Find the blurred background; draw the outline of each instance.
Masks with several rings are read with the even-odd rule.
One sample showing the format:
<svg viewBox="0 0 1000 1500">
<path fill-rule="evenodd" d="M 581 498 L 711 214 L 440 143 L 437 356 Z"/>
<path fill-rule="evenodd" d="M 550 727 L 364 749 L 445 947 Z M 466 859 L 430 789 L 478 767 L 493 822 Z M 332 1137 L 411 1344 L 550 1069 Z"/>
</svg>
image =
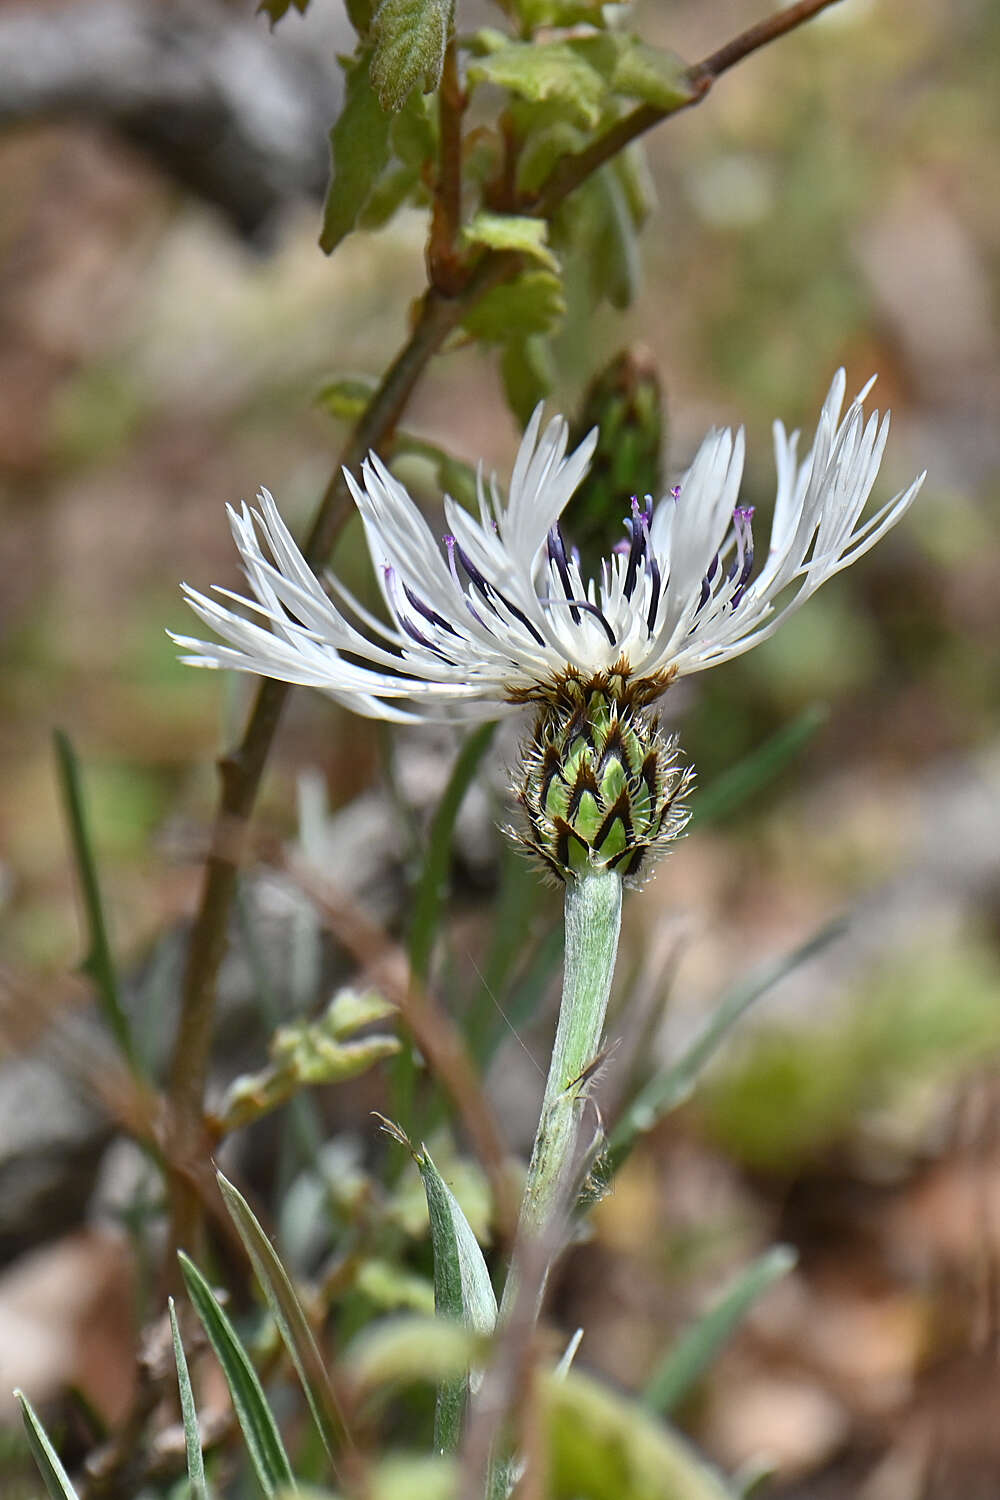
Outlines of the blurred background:
<svg viewBox="0 0 1000 1500">
<path fill-rule="evenodd" d="M 748 435 L 747 497 L 766 514 L 773 492 L 772 419 L 810 431 L 835 367 L 846 364 L 850 393 L 879 371 L 873 401 L 894 411 L 879 497 L 930 471 L 906 521 L 763 648 L 671 692 L 665 711 L 706 788 L 787 725 L 815 725 L 776 779 L 696 827 L 627 912 L 623 987 L 643 992 L 662 1055 L 672 1055 L 724 989 L 847 912 L 848 932 L 765 996 L 694 1100 L 638 1149 L 555 1288 L 553 1318 L 587 1330 L 579 1359 L 630 1389 L 642 1383 L 674 1333 L 748 1257 L 777 1239 L 797 1247 L 800 1264 L 763 1302 L 679 1415 L 701 1444 L 730 1469 L 770 1454 L 773 1492 L 817 1500 L 995 1496 L 1000 1486 L 1000 722 L 1000 357 L 1000 11 L 991 0 L 846 0 L 804 31 L 749 60 L 646 142 L 655 195 L 633 307 L 569 320 L 559 342 L 558 409 L 576 411 L 588 380 L 625 346 L 656 364 L 668 409 L 667 471 L 682 471 L 708 425 L 743 422 Z M 190 629 L 177 583 L 239 585 L 224 508 L 267 484 L 300 535 L 335 463 L 344 430 L 316 398 L 332 375 L 378 375 L 401 342 L 423 280 L 424 217 L 406 212 L 378 235 L 353 234 L 330 260 L 316 246 L 330 123 L 340 103 L 335 55 L 353 42 L 335 0 L 316 0 L 273 32 L 248 7 L 155 0 L 38 0 L 0 5 L 0 938 L 5 993 L 0 1001 L 0 1389 L 22 1383 L 41 1402 L 73 1386 L 107 1420 L 121 1416 L 131 1394 L 135 1264 L 120 1223 L 138 1168 L 66 1054 L 89 1014 L 75 886 L 50 743 L 55 726 L 68 732 L 80 758 L 116 952 L 153 1052 L 171 1035 L 179 948 L 198 890 L 198 853 L 214 806 L 214 758 L 241 728 L 248 685 L 180 667 L 163 629 Z M 263 790 L 261 825 L 292 839 L 307 819 L 354 896 L 393 931 L 405 924 L 409 845 L 398 800 L 425 822 L 454 743 L 430 731 L 395 738 L 304 692 L 288 712 Z M 514 873 L 494 826 L 501 772 L 468 804 L 458 832 L 449 988 L 476 988 L 494 894 L 509 872 L 539 949 L 556 928 L 559 902 Z M 491 358 L 459 347 L 434 362 L 406 416 L 407 429 L 506 475 L 519 436 Z M 636 29 L 693 61 L 762 15 L 760 0 L 646 0 Z M 523 1047 L 510 1045 L 491 1085 L 515 1145 L 529 1142 L 540 1083 Z M 263 870 L 248 896 L 270 924 L 273 971 L 299 907 Z M 378 1084 L 340 1098 L 332 1126 L 370 1152 Z M 359 592 L 367 588 L 360 527 L 349 526 L 335 565 Z M 556 977 L 550 966 L 524 1046 L 542 1060 Z M 237 1032 L 243 971 L 235 952 L 224 986 Z"/>
</svg>

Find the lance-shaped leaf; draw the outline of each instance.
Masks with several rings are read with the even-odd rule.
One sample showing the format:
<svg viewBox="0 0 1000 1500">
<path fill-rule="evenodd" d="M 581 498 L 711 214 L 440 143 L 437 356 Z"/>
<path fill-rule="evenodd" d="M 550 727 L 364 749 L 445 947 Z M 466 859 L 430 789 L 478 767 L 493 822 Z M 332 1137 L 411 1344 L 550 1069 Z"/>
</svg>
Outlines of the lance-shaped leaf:
<svg viewBox="0 0 1000 1500">
<path fill-rule="evenodd" d="M 28 1399 L 21 1390 L 15 1390 L 14 1395 L 20 1405 L 27 1439 L 51 1500 L 78 1500 L 77 1495 L 61 1462 L 41 1422 Z"/>
<path fill-rule="evenodd" d="M 441 1176 L 427 1150 L 423 1149 L 414 1155 L 425 1187 L 430 1221 L 434 1270 L 435 1308 L 437 1314 L 479 1334 L 488 1335 L 494 1331 L 497 1317 L 497 1302 L 480 1246 L 457 1200 Z M 438 1393 L 435 1421 L 435 1446 L 440 1453 L 456 1451 L 459 1443 L 470 1378 L 464 1374 L 459 1378 L 443 1382 Z"/>
<path fill-rule="evenodd" d="M 273 1246 L 243 1196 L 221 1173 L 217 1173 L 217 1180 L 227 1209 L 239 1233 L 272 1316 L 297 1372 L 322 1441 L 331 1460 L 337 1448 L 343 1445 L 345 1434 L 344 1418 L 311 1327 L 292 1282 Z"/>
<path fill-rule="evenodd" d="M 338 991 L 319 1020 L 278 1028 L 270 1047 L 272 1065 L 258 1074 L 238 1077 L 228 1090 L 220 1115 L 222 1127 L 228 1131 L 251 1122 L 286 1101 L 304 1086 L 336 1083 L 353 1078 L 382 1059 L 398 1052 L 401 1044 L 396 1036 L 382 1033 L 354 1036 L 360 1030 L 395 1013 L 393 1007 L 374 991 L 361 992 L 348 988 Z"/>
<path fill-rule="evenodd" d="M 643 1392 L 642 1401 L 649 1409 L 665 1415 L 674 1410 L 714 1359 L 760 1296 L 772 1285 L 791 1271 L 796 1261 L 796 1253 L 791 1247 L 780 1245 L 771 1248 L 740 1273 L 718 1300 L 680 1339 L 668 1353 L 650 1378 Z"/>
<path fill-rule="evenodd" d="M 371 34 L 374 44 L 371 66 L 371 80 L 380 104 L 385 111 L 399 111 L 414 87 L 420 85 L 425 93 L 438 88 L 452 19 L 452 0 L 382 0 L 372 19 Z"/>
<path fill-rule="evenodd" d="M 270 1500 L 281 1492 L 296 1488 L 288 1458 L 275 1420 L 249 1356 L 203 1275 L 184 1252 L 177 1252 L 188 1293 L 221 1365 L 251 1462 L 265 1496 Z"/>
<path fill-rule="evenodd" d="M 182 1419 L 185 1437 L 186 1458 L 191 1500 L 206 1500 L 207 1494 L 199 1425 L 187 1362 L 179 1327 L 173 1298 L 168 1298 L 168 1307 L 179 1392 Z"/>
<path fill-rule="evenodd" d="M 356 225 L 390 156 L 390 117 L 382 108 L 372 86 L 369 74 L 369 53 L 363 50 L 359 56 L 345 63 L 345 97 L 342 110 L 330 133 L 332 174 L 325 202 L 320 246 L 328 255 Z"/>
</svg>

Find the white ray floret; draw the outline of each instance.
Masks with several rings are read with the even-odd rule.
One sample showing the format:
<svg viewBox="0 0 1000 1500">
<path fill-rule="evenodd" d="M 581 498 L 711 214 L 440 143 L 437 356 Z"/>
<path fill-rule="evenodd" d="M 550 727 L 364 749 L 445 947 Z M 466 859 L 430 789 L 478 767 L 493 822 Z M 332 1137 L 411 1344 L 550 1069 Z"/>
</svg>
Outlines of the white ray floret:
<svg viewBox="0 0 1000 1500">
<path fill-rule="evenodd" d="M 558 416 L 542 430 L 540 407 L 531 419 L 517 456 L 506 496 L 479 471 L 477 519 L 446 495 L 444 505 L 449 533 L 439 542 L 404 487 L 374 454 L 362 465 L 361 482 L 345 471 L 382 590 L 388 621 L 373 616 L 332 576 L 326 590 L 306 563 L 268 491 L 260 490 L 258 509 L 228 510 L 252 599 L 215 588 L 213 597 L 182 585 L 189 604 L 225 644 L 173 635 L 191 665 L 245 671 L 319 689 L 362 715 L 386 719 L 495 718 L 524 696 L 540 693 L 572 671 L 591 678 L 614 666 L 634 679 L 666 682 L 738 656 L 772 634 L 820 585 L 868 551 L 905 513 L 923 482 L 924 475 L 862 521 L 884 451 L 890 416 L 862 410 L 871 381 L 842 415 L 846 379 L 841 369 L 833 380 L 809 453 L 798 461 L 798 434 L 773 427 L 778 484 L 768 555 L 755 573 L 751 510 L 737 504 L 744 459 L 744 432 L 710 431 L 680 485 L 657 503 L 632 499 L 627 536 L 605 561 L 596 579 L 585 579 L 561 529 L 561 516 L 590 466 L 597 432 L 567 455 L 568 425 Z"/>
</svg>

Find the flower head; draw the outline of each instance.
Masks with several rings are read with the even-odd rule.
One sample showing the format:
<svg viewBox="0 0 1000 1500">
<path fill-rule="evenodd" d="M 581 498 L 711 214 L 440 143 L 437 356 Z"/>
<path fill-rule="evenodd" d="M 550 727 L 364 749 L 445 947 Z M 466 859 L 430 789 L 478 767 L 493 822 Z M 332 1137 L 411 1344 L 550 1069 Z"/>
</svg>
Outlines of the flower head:
<svg viewBox="0 0 1000 1500">
<path fill-rule="evenodd" d="M 674 679 L 736 657 L 772 634 L 821 584 L 866 552 L 899 520 L 916 495 L 924 476 L 862 521 L 885 445 L 890 418 L 863 414 L 867 385 L 841 417 L 846 378 L 841 370 L 833 380 L 810 451 L 798 460 L 798 435 L 774 424 L 778 486 L 767 556 L 756 566 L 752 508 L 737 503 L 744 456 L 743 432 L 710 431 L 680 484 L 660 501 L 632 499 L 623 537 L 601 564 L 599 577 L 584 578 L 561 517 L 589 465 L 596 433 L 567 455 L 568 424 L 558 417 L 541 430 L 541 408 L 534 413 L 519 450 L 506 495 L 479 470 L 477 519 L 448 496 L 443 500 L 449 533 L 439 543 L 404 487 L 373 453 L 362 467 L 361 482 L 344 472 L 363 522 L 389 621 L 378 620 L 333 576 L 327 592 L 305 562 L 267 490 L 260 491 L 260 509 L 229 510 L 231 525 L 253 600 L 216 590 L 241 605 L 239 612 L 184 585 L 189 604 L 226 644 L 174 636 L 192 665 L 242 670 L 316 688 L 364 715 L 386 719 L 493 718 L 525 700 L 554 704 L 568 679 L 590 684 L 610 672 L 627 686 L 633 705 L 649 704 Z"/>
</svg>

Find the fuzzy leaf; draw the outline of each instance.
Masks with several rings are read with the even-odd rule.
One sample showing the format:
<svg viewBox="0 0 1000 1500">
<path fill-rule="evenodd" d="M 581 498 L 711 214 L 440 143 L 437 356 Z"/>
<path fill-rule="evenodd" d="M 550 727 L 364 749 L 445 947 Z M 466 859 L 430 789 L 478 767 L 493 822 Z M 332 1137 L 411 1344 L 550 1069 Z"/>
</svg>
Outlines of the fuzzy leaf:
<svg viewBox="0 0 1000 1500">
<path fill-rule="evenodd" d="M 168 1298 L 168 1306 L 175 1362 L 177 1372 L 180 1404 L 185 1437 L 186 1458 L 191 1500 L 206 1500 L 206 1484 L 199 1426 L 195 1404 L 186 1357 L 182 1342 L 173 1298 Z"/>
<path fill-rule="evenodd" d="M 429 1381 L 435 1383 L 461 1376 L 482 1354 L 481 1340 L 469 1330 L 437 1318 L 402 1315 L 366 1328 L 345 1353 L 345 1366 L 361 1392 L 388 1391 L 397 1385 Z"/>
<path fill-rule="evenodd" d="M 344 63 L 346 76 L 344 106 L 330 133 L 332 174 L 325 201 L 320 246 L 328 255 L 356 225 L 390 156 L 390 118 L 381 107 L 369 79 L 368 52 Z"/>
<path fill-rule="evenodd" d="M 560 322 L 566 310 L 562 286 L 558 277 L 548 270 L 532 269 L 487 293 L 464 317 L 463 326 L 470 334 L 487 342 L 508 343 L 512 336 L 548 332 Z"/>
<path fill-rule="evenodd" d="M 549 1452 L 549 1486 L 546 1493 L 554 1500 L 666 1500 L 733 1500 L 718 1477 L 675 1431 L 652 1417 L 638 1405 L 591 1379 L 571 1371 L 562 1381 L 551 1374 L 541 1379 L 548 1414 Z"/>
<path fill-rule="evenodd" d="M 400 110 L 418 82 L 426 93 L 432 91 L 439 85 L 452 16 L 452 0 L 382 0 L 373 18 L 371 31 L 374 47 L 371 64 L 371 81 L 382 109 L 394 112 Z"/>
<path fill-rule="evenodd" d="M 477 1333 L 488 1335 L 494 1331 L 497 1317 L 497 1302 L 482 1252 L 457 1200 L 441 1176 L 425 1147 L 414 1156 L 425 1187 L 430 1221 L 434 1272 L 435 1306 L 437 1314 Z M 467 1373 L 458 1378 L 444 1381 L 439 1389 L 435 1418 L 435 1448 L 440 1452 L 455 1452 L 459 1445 L 469 1383 Z"/>
<path fill-rule="evenodd" d="M 27 1439 L 51 1500 L 78 1500 L 76 1492 L 41 1422 L 28 1399 L 20 1390 L 15 1390 L 14 1395 L 20 1405 Z"/>
<path fill-rule="evenodd" d="M 278 1429 L 253 1366 L 229 1319 L 219 1304 L 203 1275 L 184 1252 L 177 1252 L 188 1293 L 221 1365 L 251 1462 L 265 1495 L 270 1500 L 281 1492 L 296 1489 L 291 1469 Z"/>
<path fill-rule="evenodd" d="M 554 272 L 559 272 L 559 262 L 546 244 L 548 227 L 544 220 L 527 216 L 503 215 L 480 210 L 463 230 L 464 238 L 470 243 L 483 245 L 499 251 L 516 251 L 540 262 Z"/>
<path fill-rule="evenodd" d="M 672 113 L 691 101 L 695 92 L 688 79 L 686 64 L 673 53 L 655 48 L 640 40 L 620 33 L 607 32 L 601 35 L 576 39 L 573 45 L 615 93 L 651 105 L 657 109 Z"/>
<path fill-rule="evenodd" d="M 217 1173 L 217 1180 L 227 1209 L 239 1233 L 272 1316 L 302 1384 L 316 1426 L 328 1455 L 332 1458 L 344 1435 L 343 1416 L 310 1325 L 295 1289 L 280 1259 L 243 1196 L 221 1173 Z"/>
<path fill-rule="evenodd" d="M 470 63 L 468 73 L 470 85 L 486 82 L 499 86 L 532 103 L 556 102 L 562 105 L 568 117 L 591 129 L 599 122 L 609 91 L 605 78 L 572 43 L 564 42 L 516 42 L 507 44 Z"/>
</svg>

